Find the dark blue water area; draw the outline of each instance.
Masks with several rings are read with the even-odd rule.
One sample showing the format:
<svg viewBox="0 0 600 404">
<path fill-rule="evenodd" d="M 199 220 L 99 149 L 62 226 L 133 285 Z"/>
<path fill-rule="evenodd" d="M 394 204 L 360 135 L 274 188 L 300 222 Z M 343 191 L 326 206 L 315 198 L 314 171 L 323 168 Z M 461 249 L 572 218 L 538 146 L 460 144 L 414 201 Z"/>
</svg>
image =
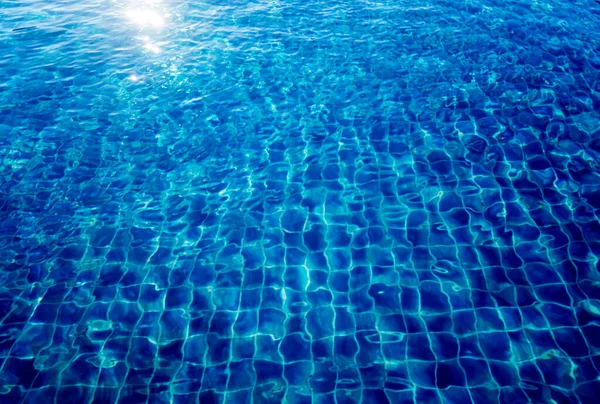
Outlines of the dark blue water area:
<svg viewBox="0 0 600 404">
<path fill-rule="evenodd" d="M 529 403 L 600 403 L 600 4 L 594 1 L 404 0 L 3 0 L 0 4 L 0 403 Z"/>
</svg>

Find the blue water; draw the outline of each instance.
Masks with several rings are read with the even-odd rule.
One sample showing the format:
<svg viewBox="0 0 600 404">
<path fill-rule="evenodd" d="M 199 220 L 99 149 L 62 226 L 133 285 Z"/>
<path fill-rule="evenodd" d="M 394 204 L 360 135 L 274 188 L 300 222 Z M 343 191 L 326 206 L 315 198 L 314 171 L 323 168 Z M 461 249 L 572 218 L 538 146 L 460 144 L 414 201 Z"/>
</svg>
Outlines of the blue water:
<svg viewBox="0 0 600 404">
<path fill-rule="evenodd" d="M 544 403 L 599 403 L 600 397 L 600 5 L 591 0 L 440 0 L 287 0 L 2 0 L 0 8 L 0 402 L 5 403 Z"/>
</svg>

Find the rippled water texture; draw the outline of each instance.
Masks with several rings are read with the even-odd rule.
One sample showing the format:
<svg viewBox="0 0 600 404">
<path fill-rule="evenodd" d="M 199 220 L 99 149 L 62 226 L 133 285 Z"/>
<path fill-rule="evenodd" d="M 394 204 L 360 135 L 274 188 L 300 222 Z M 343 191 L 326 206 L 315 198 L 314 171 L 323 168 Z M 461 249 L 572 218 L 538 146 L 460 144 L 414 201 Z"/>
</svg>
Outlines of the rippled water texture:
<svg viewBox="0 0 600 404">
<path fill-rule="evenodd" d="M 310 0 L 1 0 L 0 13 L 0 402 L 5 403 L 411 403 L 599 403 L 600 391 L 600 5 L 593 1 Z"/>
</svg>

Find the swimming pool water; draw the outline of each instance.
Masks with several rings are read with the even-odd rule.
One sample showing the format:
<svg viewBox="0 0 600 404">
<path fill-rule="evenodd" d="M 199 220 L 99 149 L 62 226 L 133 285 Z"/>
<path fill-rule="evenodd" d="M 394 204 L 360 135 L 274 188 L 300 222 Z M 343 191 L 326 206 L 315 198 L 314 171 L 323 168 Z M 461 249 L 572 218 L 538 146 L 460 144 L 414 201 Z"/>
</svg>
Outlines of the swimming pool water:
<svg viewBox="0 0 600 404">
<path fill-rule="evenodd" d="M 5 403 L 470 403 L 599 403 L 600 390 L 600 5 L 593 1 L 452 0 L 287 0 L 2 0 L 0 10 L 0 402 Z"/>
</svg>

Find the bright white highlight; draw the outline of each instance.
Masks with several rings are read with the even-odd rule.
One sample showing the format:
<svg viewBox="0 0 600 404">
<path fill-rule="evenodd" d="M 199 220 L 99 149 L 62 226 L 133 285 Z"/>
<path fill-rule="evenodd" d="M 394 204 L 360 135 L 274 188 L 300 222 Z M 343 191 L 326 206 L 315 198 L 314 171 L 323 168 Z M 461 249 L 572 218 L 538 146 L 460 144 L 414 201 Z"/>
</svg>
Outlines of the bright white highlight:
<svg viewBox="0 0 600 404">
<path fill-rule="evenodd" d="M 151 43 L 146 43 L 144 46 L 144 48 L 151 52 L 156 54 L 160 53 L 161 49 L 156 45 Z"/>
<path fill-rule="evenodd" d="M 159 28 L 165 26 L 165 20 L 157 11 L 149 9 L 130 9 L 125 12 L 125 14 L 130 21 L 135 24 L 142 27 L 148 27 Z"/>
</svg>

